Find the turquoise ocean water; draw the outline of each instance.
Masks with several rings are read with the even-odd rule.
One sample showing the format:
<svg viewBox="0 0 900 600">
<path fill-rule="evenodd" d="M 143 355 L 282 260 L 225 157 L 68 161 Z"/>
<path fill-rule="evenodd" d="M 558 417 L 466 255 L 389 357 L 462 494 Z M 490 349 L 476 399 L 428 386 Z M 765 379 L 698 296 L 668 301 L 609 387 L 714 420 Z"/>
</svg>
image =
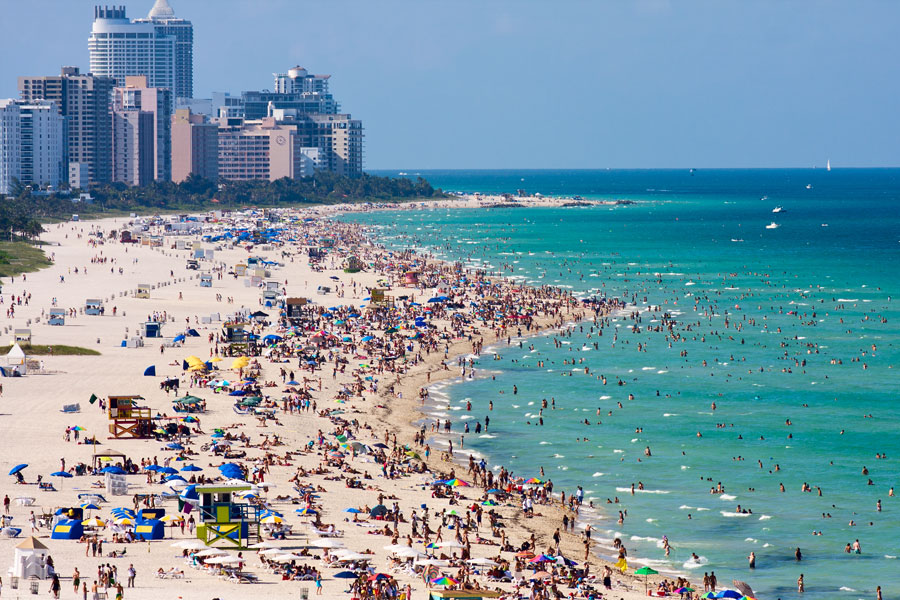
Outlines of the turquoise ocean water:
<svg viewBox="0 0 900 600">
<path fill-rule="evenodd" d="M 900 346 L 900 170 L 832 170 L 678 171 L 428 171 L 421 174 L 444 190 L 536 193 L 636 201 L 628 206 L 403 211 L 353 215 L 389 247 L 422 249 L 527 282 L 567 287 L 580 296 L 599 294 L 622 297 L 642 308 L 655 304 L 678 319 L 677 338 L 656 329 L 659 314 L 643 313 L 640 322 L 616 317 L 599 338 L 589 323 L 578 324 L 570 335 L 553 334 L 491 348 L 477 363 L 479 378 L 435 388 L 430 416 L 453 419 L 455 433 L 488 415 L 488 401 L 494 401 L 489 434 L 465 434 L 465 448 L 530 478 L 542 468 L 557 490 L 583 485 L 596 510 L 581 515 L 595 524 L 606 556 L 614 536 L 624 540 L 632 567 L 647 563 L 664 573 L 688 573 L 697 584 L 705 571 L 715 570 L 721 585 L 737 578 L 751 583 L 760 598 L 796 598 L 796 577 L 804 573 L 808 598 L 874 598 L 875 585 L 882 585 L 887 599 L 900 595 Z M 845 554 L 845 545 L 859 539 L 863 553 Z M 543 410 L 543 426 L 537 424 L 543 398 L 556 405 Z M 673 547 L 667 557 L 660 542 L 665 534 Z M 757 555 L 757 569 L 746 566 L 750 551 Z M 628 510 L 623 524 L 617 524 L 619 510 Z M 797 546 L 803 553 L 802 564 L 793 559 Z M 725 494 L 709 493 L 721 481 Z M 738 516 L 737 504 L 753 512 Z M 632 482 L 645 488 L 631 495 Z"/>
</svg>

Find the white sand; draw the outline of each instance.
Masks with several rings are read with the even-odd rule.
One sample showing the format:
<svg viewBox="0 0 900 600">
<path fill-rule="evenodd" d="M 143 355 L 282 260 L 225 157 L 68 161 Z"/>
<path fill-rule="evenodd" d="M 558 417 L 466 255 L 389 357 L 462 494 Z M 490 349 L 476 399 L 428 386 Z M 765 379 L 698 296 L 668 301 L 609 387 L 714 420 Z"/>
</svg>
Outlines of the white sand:
<svg viewBox="0 0 900 600">
<path fill-rule="evenodd" d="M 256 443 L 267 433 L 282 436 L 288 449 L 296 449 L 321 429 L 327 433 L 333 428 L 327 420 L 311 416 L 278 415 L 284 426 L 259 427 L 255 420 L 234 414 L 229 397 L 189 388 L 180 361 L 188 355 L 211 356 L 207 336 L 222 326 L 195 324 L 195 316 L 230 312 L 241 306 L 259 308 L 259 290 L 229 276 L 207 288 L 199 288 L 198 272 L 185 269 L 189 252 L 114 243 L 90 248 L 87 235 L 93 225 L 107 231 L 128 219 L 53 225 L 43 237 L 57 261 L 51 268 L 3 282 L 3 312 L 9 307 L 11 294 L 31 293 L 30 305 L 16 306 L 15 318 L 2 320 L 4 342 L 9 344 L 12 328 L 31 328 L 34 344 L 68 344 L 97 349 L 102 357 L 42 357 L 45 373 L 1 380 L 0 492 L 12 497 L 13 526 L 24 528 L 19 539 L 0 539 L 0 574 L 10 596 L 8 568 L 12 563 L 13 547 L 29 535 L 28 511 L 51 512 L 58 506 L 77 506 L 76 493 L 92 491 L 89 483 L 99 478 L 87 476 L 61 480 L 48 474 L 58 470 L 63 456 L 69 469 L 78 461 L 90 462 L 93 446 L 64 442 L 65 427 L 79 425 L 87 430 L 81 436 L 96 435 L 102 446 L 123 452 L 137 462 L 143 457 L 172 456 L 153 440 L 108 440 L 106 414 L 87 402 L 90 395 L 142 395 L 153 410 L 171 414 L 171 399 L 158 389 L 164 376 L 182 377 L 181 396 L 188 391 L 208 400 L 209 412 L 201 416 L 204 431 L 239 422 Z M 100 563 L 116 563 L 121 577 L 132 562 L 138 571 L 137 588 L 126 590 L 125 598 L 239 598 L 251 594 L 269 598 L 295 597 L 304 586 L 315 594 L 313 582 L 285 582 L 262 570 L 253 551 L 244 551 L 248 570 L 261 578 L 260 585 L 235 585 L 187 566 L 170 543 L 187 537 L 178 531 L 173 540 L 125 545 L 106 543 L 103 552 L 127 546 L 127 558 L 86 558 L 83 543 L 50 539 L 46 528 L 36 535 L 48 546 L 62 579 L 63 597 L 73 597 L 70 576 L 76 566 L 90 586 Z M 337 270 L 315 273 L 300 259 L 273 273 L 273 277 L 287 283 L 288 296 L 307 296 L 325 305 L 357 303 L 379 276 L 373 273 L 345 274 Z M 304 479 L 328 489 L 321 499 L 324 523 L 332 523 L 347 534 L 341 540 L 351 550 L 375 550 L 374 565 L 383 572 L 387 567 L 389 537 L 366 534 L 370 530 L 345 522 L 345 507 L 377 504 L 377 491 L 347 489 L 320 476 Z M 382 480 L 378 466 L 361 457 L 352 462 L 354 467 L 378 476 L 372 482 L 389 496 L 396 493 L 405 516 L 425 502 L 436 512 L 447 504 L 430 498 L 429 477 L 423 474 L 391 481 Z M 176 320 L 163 331 L 168 339 L 183 330 L 186 317 L 202 336 L 188 339 L 184 348 L 160 350 L 158 341 L 139 349 L 119 347 L 153 311 L 165 311 Z M 61 327 L 50 327 L 40 315 L 49 311 L 54 296 L 60 307 L 82 308 L 86 298 L 104 298 L 106 316 L 77 315 Z M 273 502 L 295 533 L 277 545 L 299 550 L 307 539 L 306 519 L 294 515 L 295 504 Z M 346 597 L 347 581 L 330 577 L 338 570 L 324 568 L 316 559 L 306 563 L 324 570 L 324 598 Z M 274 467 L 266 480 L 274 485 L 268 496 L 294 494 L 288 481 L 295 467 Z M 316 296 L 315 289 L 335 274 L 348 284 L 345 298 Z M 409 422 L 415 416 L 408 407 L 395 413 L 400 442 L 412 441 Z M 323 373 L 325 390 L 313 394 L 321 407 L 332 406 L 333 389 L 342 381 L 331 382 L 330 372 Z M 498 508 L 507 519 L 511 538 L 520 542 L 527 535 L 516 527 L 517 506 Z M 130 493 L 163 492 L 164 485 L 146 485 L 143 476 L 129 476 Z M 216 261 L 232 265 L 248 257 L 245 249 L 216 252 Z M 105 518 L 113 506 L 131 507 L 131 496 L 107 497 L 109 503 L 93 513 Z M 157 579 L 157 568 L 184 568 L 187 578 L 181 581 Z M 24 473 L 29 485 L 16 485 L 6 472 L 21 461 L 29 464 Z M 421 579 L 398 576 L 401 586 L 411 582 L 416 599 L 426 597 Z M 222 461 L 204 454 L 195 461 L 209 477 L 219 473 L 208 465 Z M 131 296 L 139 283 L 156 284 L 149 301 Z M 57 487 L 57 492 L 40 492 L 34 482 L 38 473 Z M 373 423 L 375 397 L 369 397 L 359 419 Z M 472 545 L 476 556 L 497 556 L 497 547 Z M 321 457 L 311 454 L 294 463 L 314 469 Z M 61 414 L 62 404 L 80 402 L 81 414 Z M 18 506 L 15 497 L 35 497 L 34 508 Z M 92 256 L 115 258 L 115 263 L 91 264 Z M 148 365 L 156 365 L 157 377 L 141 376 Z M 236 299 L 233 304 L 215 301 L 216 293 Z M 361 283 L 355 298 L 349 293 L 351 280 Z M 254 255 L 276 257 L 277 253 L 254 250 Z M 277 365 L 266 370 L 272 380 L 278 375 Z M 177 508 L 171 500 L 163 505 L 172 514 Z M 626 592 L 616 590 L 612 597 L 630 597 Z M 481 494 L 473 490 L 463 493 L 475 499 Z M 49 582 L 41 582 L 41 593 L 46 595 Z M 419 386 L 424 368 L 410 387 Z M 249 457 L 260 456 L 263 450 L 250 450 Z M 401 525 L 401 542 L 410 529 Z M 280 388 L 272 388 L 273 397 L 280 398 Z M 232 359 L 225 359 L 219 367 L 226 368 Z"/>
</svg>

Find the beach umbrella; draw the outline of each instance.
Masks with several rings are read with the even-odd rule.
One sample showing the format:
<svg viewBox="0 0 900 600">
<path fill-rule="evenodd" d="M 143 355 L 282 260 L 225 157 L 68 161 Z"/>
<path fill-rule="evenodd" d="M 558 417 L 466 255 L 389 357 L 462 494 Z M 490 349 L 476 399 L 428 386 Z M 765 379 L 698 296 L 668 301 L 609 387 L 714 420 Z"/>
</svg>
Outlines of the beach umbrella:
<svg viewBox="0 0 900 600">
<path fill-rule="evenodd" d="M 158 470 L 159 473 L 170 474 L 176 474 L 178 471 L 172 467 L 166 466 L 162 467 L 161 466 Z"/>
<path fill-rule="evenodd" d="M 723 590 L 715 594 L 715 598 L 719 598 L 737 600 L 744 597 L 744 594 L 738 591 L 734 590 Z"/>
<path fill-rule="evenodd" d="M 84 503 L 80 505 L 80 508 L 84 510 L 98 510 L 101 508 L 100 507 L 93 503 Z"/>
<path fill-rule="evenodd" d="M 184 341 L 186 339 L 184 335 L 183 334 L 179 334 L 173 338 L 173 343 L 176 343 Z"/>
<path fill-rule="evenodd" d="M 51 477 L 52 476 L 63 478 L 70 478 L 74 476 L 72 474 L 65 471 L 58 471 L 56 472 L 51 473 Z"/>
<path fill-rule="evenodd" d="M 248 548 L 253 549 L 259 550 L 272 549 L 277 548 L 276 544 L 266 541 L 262 541 L 248 546 Z"/>
<path fill-rule="evenodd" d="M 486 493 L 491 494 L 500 494 L 504 493 L 502 490 L 494 488 L 487 490 Z"/>
<path fill-rule="evenodd" d="M 15 475 L 23 470 L 28 467 L 28 464 L 19 464 L 14 467 L 9 471 L 9 475 Z"/>
<path fill-rule="evenodd" d="M 114 523 L 118 525 L 127 526 L 134 526 L 134 520 L 129 517 L 122 517 L 115 519 Z"/>
<path fill-rule="evenodd" d="M 383 505 L 377 505 L 370 510 L 370 516 L 376 517 L 383 516 L 388 512 L 387 508 Z"/>
<path fill-rule="evenodd" d="M 470 484 L 462 480 L 458 479 L 450 479 L 452 480 L 447 480 L 443 482 L 445 486 L 446 485 L 453 487 L 458 487 L 460 486 L 469 488 Z"/>
<path fill-rule="evenodd" d="M 432 584 L 437 585 L 442 585 L 447 586 L 451 585 L 455 585 L 459 582 L 452 578 L 446 576 L 442 576 L 437 578 L 430 580 Z"/>
<path fill-rule="evenodd" d="M 80 426 L 76 425 L 69 428 L 70 431 L 84 431 L 85 429 Z"/>
<path fill-rule="evenodd" d="M 267 516 L 260 519 L 260 522 L 264 524 L 274 524 L 283 523 L 283 519 L 276 515 L 272 514 Z"/>
<path fill-rule="evenodd" d="M 182 444 L 175 442 L 166 445 L 166 448 L 173 450 L 182 450 L 185 448 Z"/>
<path fill-rule="evenodd" d="M 362 511 L 356 508 L 351 507 L 346 509 L 345 508 L 344 512 L 356 514 L 360 514 L 364 511 Z"/>
<path fill-rule="evenodd" d="M 357 579 L 357 574 L 352 571 L 342 571 L 335 574 L 334 577 L 336 578 L 353 579 Z"/>
<path fill-rule="evenodd" d="M 143 467 L 143 470 L 156 472 L 161 468 L 159 465 L 151 464 L 152 465 L 147 465 Z"/>
<path fill-rule="evenodd" d="M 694 589 L 689 587 L 681 587 L 675 590 L 674 589 L 674 593 L 682 594 L 694 592 Z"/>
<path fill-rule="evenodd" d="M 103 527 L 107 524 L 104 521 L 97 517 L 92 517 L 81 522 L 82 526 L 95 527 Z"/>
<path fill-rule="evenodd" d="M 179 522 L 184 521 L 184 518 L 179 515 L 168 514 L 163 516 L 159 520 L 163 522 Z"/>
<path fill-rule="evenodd" d="M 745 582 L 738 580 L 733 580 L 732 583 L 734 588 L 744 594 L 744 596 L 753 598 L 755 595 L 751 587 Z"/>
<path fill-rule="evenodd" d="M 285 553 L 287 554 L 282 554 L 275 556 L 272 560 L 279 563 L 295 561 L 296 560 L 303 560 L 303 557 L 289 553 Z"/>
<path fill-rule="evenodd" d="M 479 557 L 479 558 L 472 559 L 465 561 L 471 564 L 475 565 L 488 566 L 497 566 L 498 563 L 488 558 Z"/>
<path fill-rule="evenodd" d="M 532 477 L 526 481 L 525 480 L 525 484 L 541 484 L 544 482 L 540 479 Z"/>
<path fill-rule="evenodd" d="M 120 467 L 116 466 L 106 466 L 98 472 L 102 473 L 107 474 L 125 475 L 126 471 Z"/>
<path fill-rule="evenodd" d="M 310 541 L 307 545 L 310 547 L 328 549 L 332 549 L 344 547 L 340 541 L 334 539 L 328 538 L 318 538 Z"/>
<path fill-rule="evenodd" d="M 179 470 L 183 472 L 198 472 L 203 470 L 203 469 L 192 464 L 189 464 Z"/>
<path fill-rule="evenodd" d="M 305 508 L 297 509 L 295 512 L 299 515 L 312 515 L 319 514 L 314 510 L 308 507 L 303 507 Z"/>
<path fill-rule="evenodd" d="M 654 574 L 654 575 L 659 573 L 655 570 L 647 566 L 645 566 L 636 570 L 635 573 L 637 575 L 645 575 L 645 594 L 647 590 L 647 580 L 649 575 Z"/>
<path fill-rule="evenodd" d="M 529 560 L 530 563 L 538 563 L 553 562 L 555 561 L 555 557 L 550 556 L 543 553 Z"/>
<path fill-rule="evenodd" d="M 202 558 L 214 556 L 220 556 L 229 554 L 227 552 L 221 549 L 217 548 L 206 548 L 196 553 L 196 556 Z"/>
<path fill-rule="evenodd" d="M 525 551 L 521 551 L 515 555 L 518 558 L 525 558 L 527 559 L 532 558 L 535 556 L 533 552 L 526 550 Z"/>
</svg>

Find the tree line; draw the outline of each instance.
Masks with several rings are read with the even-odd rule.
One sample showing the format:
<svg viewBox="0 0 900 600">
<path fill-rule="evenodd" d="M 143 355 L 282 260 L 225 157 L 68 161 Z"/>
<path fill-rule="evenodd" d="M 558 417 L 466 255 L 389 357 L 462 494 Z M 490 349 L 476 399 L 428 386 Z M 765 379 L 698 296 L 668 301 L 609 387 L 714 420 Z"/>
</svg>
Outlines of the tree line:
<svg viewBox="0 0 900 600">
<path fill-rule="evenodd" d="M 182 182 L 154 182 L 147 186 L 131 187 L 121 183 L 112 183 L 91 187 L 92 202 L 81 202 L 61 192 L 47 195 L 35 193 L 27 186 L 15 185 L 11 194 L 0 198 L 0 239 L 32 239 L 42 232 L 41 221 L 68 219 L 74 213 L 86 216 L 99 216 L 107 212 L 160 212 L 235 209 L 254 206 L 273 207 L 303 204 L 332 204 L 356 202 L 396 202 L 446 197 L 442 191 L 434 188 L 424 179 L 392 178 L 363 174 L 354 178 L 323 171 L 310 177 L 294 179 L 284 178 L 274 181 L 221 181 L 216 183 L 192 174 Z"/>
</svg>

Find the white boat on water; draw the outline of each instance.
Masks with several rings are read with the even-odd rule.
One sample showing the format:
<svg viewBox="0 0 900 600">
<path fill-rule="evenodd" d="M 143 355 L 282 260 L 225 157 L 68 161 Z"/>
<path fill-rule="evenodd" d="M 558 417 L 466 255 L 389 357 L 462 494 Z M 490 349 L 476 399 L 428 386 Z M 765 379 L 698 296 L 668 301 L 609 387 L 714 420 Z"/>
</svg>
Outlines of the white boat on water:
<svg viewBox="0 0 900 600">
<path fill-rule="evenodd" d="M 828 159 L 826 165 L 826 169 L 827 171 L 831 171 L 830 159 Z"/>
<path fill-rule="evenodd" d="M 785 212 L 783 208 L 784 207 L 778 206 L 771 211 L 774 213 L 780 213 Z"/>
<path fill-rule="evenodd" d="M 807 191 L 808 190 L 812 189 L 813 186 L 811 184 L 807 184 L 806 187 Z"/>
<path fill-rule="evenodd" d="M 764 228 L 769 229 L 776 229 L 781 226 L 774 222 L 772 222 Z"/>
</svg>

